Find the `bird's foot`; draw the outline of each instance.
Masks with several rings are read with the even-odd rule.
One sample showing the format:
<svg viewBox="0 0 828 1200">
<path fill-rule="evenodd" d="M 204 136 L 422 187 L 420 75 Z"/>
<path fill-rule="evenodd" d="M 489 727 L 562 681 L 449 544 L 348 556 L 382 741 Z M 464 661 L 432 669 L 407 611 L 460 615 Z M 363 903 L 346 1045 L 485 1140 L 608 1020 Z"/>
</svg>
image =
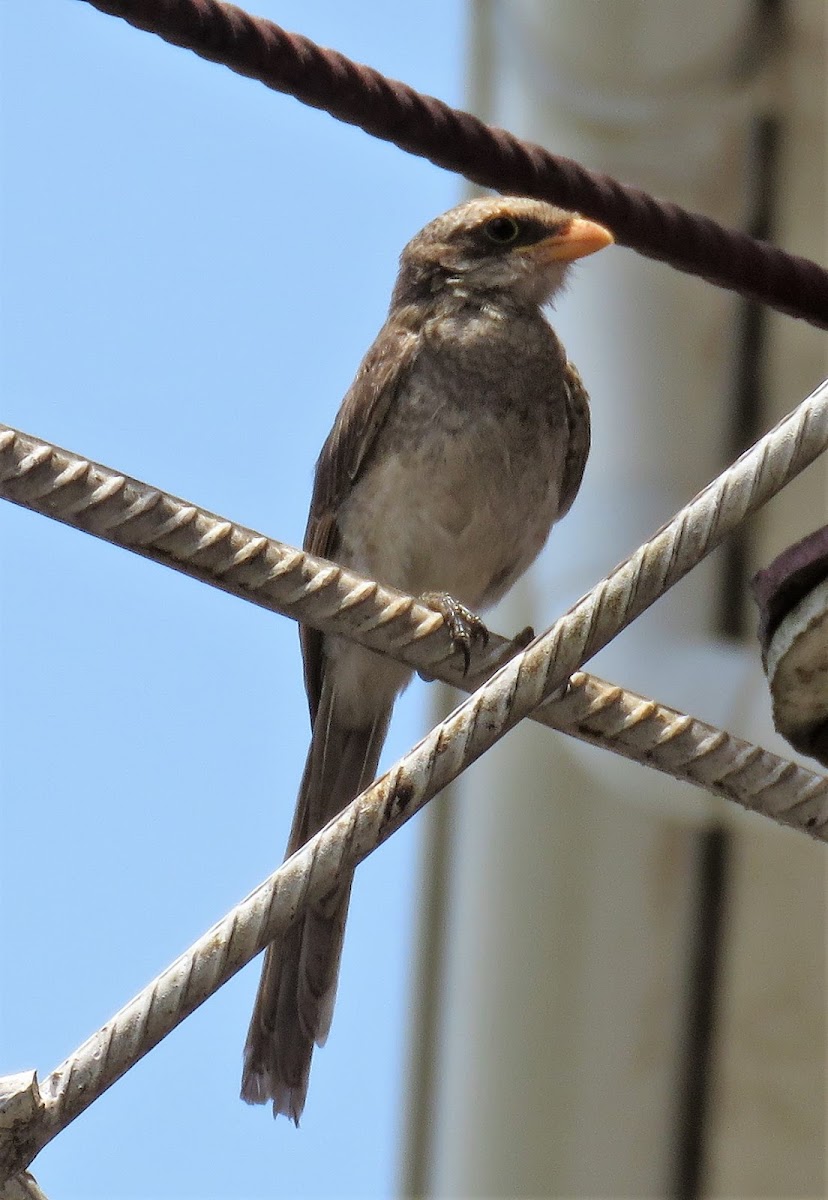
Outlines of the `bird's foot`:
<svg viewBox="0 0 828 1200">
<path fill-rule="evenodd" d="M 420 598 L 423 604 L 440 614 L 446 624 L 454 650 L 459 650 L 462 655 L 464 663 L 464 676 L 468 672 L 471 659 L 471 650 L 477 640 L 485 647 L 489 639 L 489 632 L 483 621 L 463 605 L 446 593 L 425 593 Z"/>
</svg>

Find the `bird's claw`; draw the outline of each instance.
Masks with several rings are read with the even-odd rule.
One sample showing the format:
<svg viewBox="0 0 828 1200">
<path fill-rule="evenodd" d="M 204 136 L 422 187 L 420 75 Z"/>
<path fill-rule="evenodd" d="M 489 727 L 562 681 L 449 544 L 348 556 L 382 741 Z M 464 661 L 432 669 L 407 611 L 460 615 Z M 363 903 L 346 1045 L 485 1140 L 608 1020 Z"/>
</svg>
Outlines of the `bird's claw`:
<svg viewBox="0 0 828 1200">
<path fill-rule="evenodd" d="M 424 604 L 441 615 L 447 627 L 453 648 L 461 653 L 464 661 L 464 675 L 468 674 L 471 658 L 471 653 L 474 643 L 478 641 L 484 646 L 489 642 L 489 632 L 483 621 L 463 605 L 446 593 L 426 593 L 420 598 Z"/>
<path fill-rule="evenodd" d="M 532 626 L 527 626 L 510 640 L 508 647 L 511 656 L 525 649 L 534 639 L 536 635 Z"/>
</svg>

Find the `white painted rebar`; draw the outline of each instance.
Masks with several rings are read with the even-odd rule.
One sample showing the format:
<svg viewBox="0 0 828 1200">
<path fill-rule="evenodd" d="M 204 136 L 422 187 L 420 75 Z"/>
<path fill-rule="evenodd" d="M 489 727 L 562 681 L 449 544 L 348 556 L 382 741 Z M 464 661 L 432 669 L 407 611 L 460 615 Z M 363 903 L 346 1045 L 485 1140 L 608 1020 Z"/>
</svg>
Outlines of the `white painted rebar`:
<svg viewBox="0 0 828 1200">
<path fill-rule="evenodd" d="M 696 785 L 779 822 L 828 841 L 828 777 L 818 774 L 702 721 L 578 671 L 573 677 L 566 695 L 552 706 L 549 702 L 534 715 L 539 719 L 550 709 L 557 727 L 596 745 L 611 746 L 615 753 Z"/>
<path fill-rule="evenodd" d="M 516 722 L 516 712 L 532 701 L 542 674 L 532 660 L 543 659 L 547 634 L 504 668 L 199 940 L 37 1086 L 30 1074 L 16 1077 L 19 1089 L 5 1088 L 19 1115 L 8 1123 L 16 1135 L 0 1142 L 0 1179 L 25 1167 L 39 1150 L 284 929 L 303 906 L 328 892 L 343 872 L 355 867 Z M 699 769 L 710 778 L 708 784 L 729 795 L 732 778 L 740 773 L 746 797 L 750 792 L 752 770 L 760 777 L 775 770 L 780 812 L 787 810 L 792 776 L 800 789 L 800 803 L 809 809 L 815 831 L 824 837 L 828 824 L 828 780 L 642 698 L 627 712 L 628 695 L 578 674 L 563 702 L 586 730 L 612 725 L 630 746 L 649 745 L 652 755 L 666 754 L 686 737 L 695 745 L 684 777 L 693 778 Z M 730 759 L 720 757 L 726 740 L 730 742 Z M 620 713 L 613 703 L 624 699 Z"/>
<path fill-rule="evenodd" d="M 368 645 L 415 664 L 404 634 L 398 647 L 391 627 L 404 613 L 416 610 L 414 601 L 249 530 L 174 497 L 5 426 L 0 426 L 0 496 L 127 548 L 266 607 L 294 616 L 326 631 L 336 627 Z M 756 510 L 825 449 L 828 438 L 828 384 L 824 384 L 703 491 L 669 523 L 581 601 L 555 626 L 556 678 L 559 683 L 691 569 L 750 513 Z M 429 610 L 416 605 L 421 621 L 416 638 L 438 640 L 423 657 L 438 662 L 452 652 L 442 620 Z M 372 600 L 379 595 L 391 598 L 390 609 L 377 612 Z M 338 620 L 347 611 L 348 630 Z"/>
<path fill-rule="evenodd" d="M 476 648 L 466 677 L 439 616 L 414 599 L 245 528 L 145 484 L 28 435 L 0 425 L 0 496 L 139 553 L 264 607 L 354 639 L 371 648 L 401 658 L 424 673 L 469 691 L 480 684 L 513 650 L 512 642 L 493 634 L 485 651 Z M 816 776 L 797 768 L 780 774 L 782 760 L 757 748 L 748 773 L 742 766 L 749 743 L 594 677 L 583 676 L 564 701 L 550 700 L 533 714 L 535 720 L 697 784 L 782 822 L 820 834 L 808 824 Z M 763 491 L 753 497 L 757 505 L 777 488 L 819 451 L 819 440 L 812 434 L 791 460 L 789 474 L 781 474 L 780 462 L 763 467 Z M 810 420 L 808 408 L 779 427 L 782 458 L 793 431 Z M 722 536 L 737 518 L 731 514 L 726 528 L 721 514 L 716 536 Z M 804 403 L 818 407 L 824 387 Z M 717 753 L 702 765 L 715 737 Z M 634 555 L 624 570 L 639 571 Z M 593 645 L 574 666 L 598 649 Z M 757 768 L 763 762 L 768 782 Z"/>
<path fill-rule="evenodd" d="M 699 562 L 743 517 L 767 500 L 828 445 L 828 384 L 824 384 L 531 645 L 514 656 L 455 711 L 78 1050 L 43 1081 L 29 1128 L 15 1121 L 11 1135 L 0 1139 L 0 1178 L 7 1178 L 27 1166 L 34 1154 L 143 1055 L 276 936 L 303 905 L 329 891 L 341 873 L 359 863 L 459 773 L 567 681 L 572 671 Z M 291 564 L 267 562 L 272 543 L 247 531 L 239 545 L 237 527 L 156 492 L 150 504 L 133 482 L 86 463 L 82 471 L 52 447 L 35 448 L 10 467 L 7 459 L 20 435 L 0 431 L 0 491 L 9 498 L 104 536 L 118 530 L 110 539 L 150 555 L 184 563 L 206 579 L 205 559 L 227 590 L 258 595 L 265 584 L 285 579 Z M 799 806 L 806 826 L 819 835 L 828 823 L 828 798 L 818 782 L 808 782 Z M 755 770 L 764 755 L 758 748 L 749 747 L 712 771 L 720 790 L 739 772 Z M 310 581 L 293 579 L 293 600 L 310 589 L 314 599 L 345 572 L 325 565 Z M 628 734 L 657 716 L 645 700 L 621 722 Z M 715 760 L 728 735 L 715 733 L 707 746 L 697 745 L 696 763 Z M 809 774 L 779 760 L 772 788 Z M 652 752 L 683 735 L 693 722 L 681 717 L 667 737 L 656 737 Z M 57 493 L 43 468 L 57 455 L 60 468 Z M 116 516 L 111 503 L 126 497 L 129 516 Z M 78 494 L 78 484 L 91 477 L 93 491 Z M 601 729 L 600 710 L 591 714 Z M 218 565 L 211 560 L 220 546 Z"/>
</svg>

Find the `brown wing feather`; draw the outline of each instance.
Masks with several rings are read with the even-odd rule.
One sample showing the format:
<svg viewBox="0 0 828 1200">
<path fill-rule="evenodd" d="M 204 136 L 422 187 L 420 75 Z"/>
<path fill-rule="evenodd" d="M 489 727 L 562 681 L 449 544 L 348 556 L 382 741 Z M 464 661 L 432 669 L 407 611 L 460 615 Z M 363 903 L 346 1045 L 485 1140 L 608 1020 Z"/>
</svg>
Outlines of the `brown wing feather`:
<svg viewBox="0 0 828 1200">
<path fill-rule="evenodd" d="M 367 353 L 344 400 L 317 462 L 310 510 L 303 544 L 306 551 L 323 558 L 336 558 L 338 543 L 337 514 L 370 457 L 378 434 L 403 381 L 413 362 L 420 339 L 407 321 L 404 309 L 388 321 Z M 322 633 L 308 626 L 300 626 L 300 638 L 303 656 L 306 687 L 312 720 L 316 717 L 322 686 Z"/>
<path fill-rule="evenodd" d="M 569 436 L 561 486 L 558 520 L 567 514 L 573 503 L 580 487 L 590 449 L 591 431 L 589 397 L 578 372 L 572 363 L 567 362 L 564 373 Z"/>
</svg>

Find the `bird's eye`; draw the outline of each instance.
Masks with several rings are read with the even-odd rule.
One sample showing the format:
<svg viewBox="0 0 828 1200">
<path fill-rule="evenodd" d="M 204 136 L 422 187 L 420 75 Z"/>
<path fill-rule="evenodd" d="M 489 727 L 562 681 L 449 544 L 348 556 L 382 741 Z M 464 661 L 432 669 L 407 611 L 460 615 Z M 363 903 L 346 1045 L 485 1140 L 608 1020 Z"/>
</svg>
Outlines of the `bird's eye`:
<svg viewBox="0 0 828 1200">
<path fill-rule="evenodd" d="M 506 245 L 513 242 L 518 238 L 520 231 L 520 226 L 515 220 L 509 217 L 503 216 L 492 219 L 482 227 L 486 237 L 491 241 L 500 245 Z"/>
</svg>

